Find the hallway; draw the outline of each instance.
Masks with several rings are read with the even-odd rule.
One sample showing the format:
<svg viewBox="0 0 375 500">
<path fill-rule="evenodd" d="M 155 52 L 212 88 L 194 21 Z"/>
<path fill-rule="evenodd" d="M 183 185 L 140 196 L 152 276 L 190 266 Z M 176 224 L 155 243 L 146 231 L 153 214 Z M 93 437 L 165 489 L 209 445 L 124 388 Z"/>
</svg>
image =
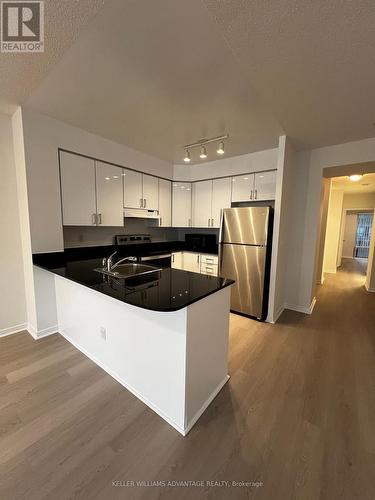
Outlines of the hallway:
<svg viewBox="0 0 375 500">
<path fill-rule="evenodd" d="M 54 335 L 36 342 L 25 332 L 0 339 L 0 497 L 7 500 L 24 499 L 31 500 L 76 498 L 91 499 L 229 499 L 372 500 L 375 496 L 375 294 L 365 292 L 360 264 L 351 260 L 335 275 L 328 275 L 325 284 L 320 287 L 316 307 L 311 317 L 286 310 L 278 324 L 271 325 L 232 315 L 230 342 L 230 380 L 186 438 L 182 437 L 147 407 L 60 336 Z M 114 487 L 112 481 L 152 480 L 157 481 L 180 480 L 199 481 L 253 481 L 259 486 L 237 487 L 206 486 L 193 488 L 161 487 Z"/>
</svg>

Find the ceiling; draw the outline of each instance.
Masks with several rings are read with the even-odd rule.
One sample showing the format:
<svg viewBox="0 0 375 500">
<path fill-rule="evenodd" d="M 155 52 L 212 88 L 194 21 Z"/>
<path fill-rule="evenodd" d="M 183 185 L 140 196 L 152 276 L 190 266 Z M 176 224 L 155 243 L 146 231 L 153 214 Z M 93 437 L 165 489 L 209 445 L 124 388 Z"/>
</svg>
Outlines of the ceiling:
<svg viewBox="0 0 375 500">
<path fill-rule="evenodd" d="M 311 148 L 375 136 L 375 102 L 372 91 L 375 87 L 374 38 L 375 2 L 366 0 L 317 0 L 313 2 L 248 0 L 159 0 L 66 0 L 62 2 L 46 2 L 46 50 L 45 54 L 0 55 L 0 110 L 11 112 L 15 104 L 22 103 L 41 112 L 163 159 L 181 163 L 184 145 L 206 137 L 230 133 L 226 154 L 230 156 L 275 147 L 281 132 L 292 137 L 298 149 Z"/>
<path fill-rule="evenodd" d="M 336 190 L 342 190 L 346 193 L 375 193 L 375 173 L 371 173 L 363 175 L 362 179 L 357 182 L 350 181 L 349 177 L 345 176 L 333 178 L 332 181 L 332 188 Z"/>
</svg>

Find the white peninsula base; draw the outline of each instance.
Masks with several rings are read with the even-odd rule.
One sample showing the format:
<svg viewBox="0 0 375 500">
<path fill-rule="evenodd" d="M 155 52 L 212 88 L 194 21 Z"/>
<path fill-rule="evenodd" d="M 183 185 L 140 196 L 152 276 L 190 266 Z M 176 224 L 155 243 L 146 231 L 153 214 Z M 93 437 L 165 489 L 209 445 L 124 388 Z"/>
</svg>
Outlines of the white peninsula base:
<svg viewBox="0 0 375 500">
<path fill-rule="evenodd" d="M 182 309 L 172 312 L 157 312 L 130 305 L 62 277 L 55 275 L 59 333 L 181 433 L 185 436 L 228 380 L 228 345 L 230 302 L 230 285 Z"/>
</svg>

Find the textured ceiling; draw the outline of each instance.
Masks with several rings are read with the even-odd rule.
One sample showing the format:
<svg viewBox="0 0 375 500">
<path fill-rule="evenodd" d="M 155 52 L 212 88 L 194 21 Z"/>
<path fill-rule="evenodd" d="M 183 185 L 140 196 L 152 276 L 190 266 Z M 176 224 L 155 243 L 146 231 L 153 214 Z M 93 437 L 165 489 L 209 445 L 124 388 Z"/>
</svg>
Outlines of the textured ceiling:
<svg viewBox="0 0 375 500">
<path fill-rule="evenodd" d="M 106 6 L 27 100 L 27 105 L 42 112 L 90 131 L 169 161 L 181 162 L 183 158 L 183 146 L 205 137 L 215 136 L 228 132 L 232 138 L 226 143 L 226 153 L 230 156 L 275 147 L 282 129 L 268 108 L 264 105 L 222 37 L 218 28 L 200 0 L 164 0 L 160 1 L 142 0 L 114 0 Z M 197 160 L 198 152 L 193 151 L 192 158 Z M 214 146 L 208 149 L 210 160 Z"/>
<path fill-rule="evenodd" d="M 228 132 L 227 155 L 235 155 L 276 146 L 280 132 L 288 134 L 300 150 L 375 136 L 375 101 L 372 96 L 375 85 L 375 2 L 367 0 L 316 0 L 309 2 L 285 0 L 65 0 L 47 2 L 46 17 L 47 52 L 43 54 L 0 55 L 0 109 L 11 112 L 15 103 L 22 103 L 46 114 L 166 160 L 181 162 L 183 145 L 207 137 Z"/>
<path fill-rule="evenodd" d="M 105 3 L 107 0 L 45 0 L 45 53 L 26 54 L 0 53 L 0 113 L 12 114 L 18 105 L 24 102 L 33 89 L 40 83 L 49 71 L 78 37 L 84 27 Z"/>
<path fill-rule="evenodd" d="M 375 32 L 375 2 L 371 0 L 316 0 L 312 1 L 290 0 L 203 0 L 208 10 L 216 21 L 231 50 L 246 71 L 252 84 L 276 115 L 288 135 L 292 137 L 300 148 L 311 148 L 375 136 L 375 100 L 373 96 L 375 85 Z"/>
</svg>

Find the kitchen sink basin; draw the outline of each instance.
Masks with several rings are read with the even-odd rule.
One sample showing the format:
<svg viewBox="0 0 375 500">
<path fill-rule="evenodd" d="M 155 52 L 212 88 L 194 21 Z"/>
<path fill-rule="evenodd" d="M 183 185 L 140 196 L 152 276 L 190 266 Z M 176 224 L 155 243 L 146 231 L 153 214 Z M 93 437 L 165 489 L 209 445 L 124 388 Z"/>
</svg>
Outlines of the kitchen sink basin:
<svg viewBox="0 0 375 500">
<path fill-rule="evenodd" d="M 127 278 L 156 272 L 161 271 L 161 268 L 144 264 L 138 263 L 124 263 L 114 267 L 110 272 L 105 268 L 98 268 L 94 270 L 105 275 L 110 276 L 117 278 Z"/>
</svg>

